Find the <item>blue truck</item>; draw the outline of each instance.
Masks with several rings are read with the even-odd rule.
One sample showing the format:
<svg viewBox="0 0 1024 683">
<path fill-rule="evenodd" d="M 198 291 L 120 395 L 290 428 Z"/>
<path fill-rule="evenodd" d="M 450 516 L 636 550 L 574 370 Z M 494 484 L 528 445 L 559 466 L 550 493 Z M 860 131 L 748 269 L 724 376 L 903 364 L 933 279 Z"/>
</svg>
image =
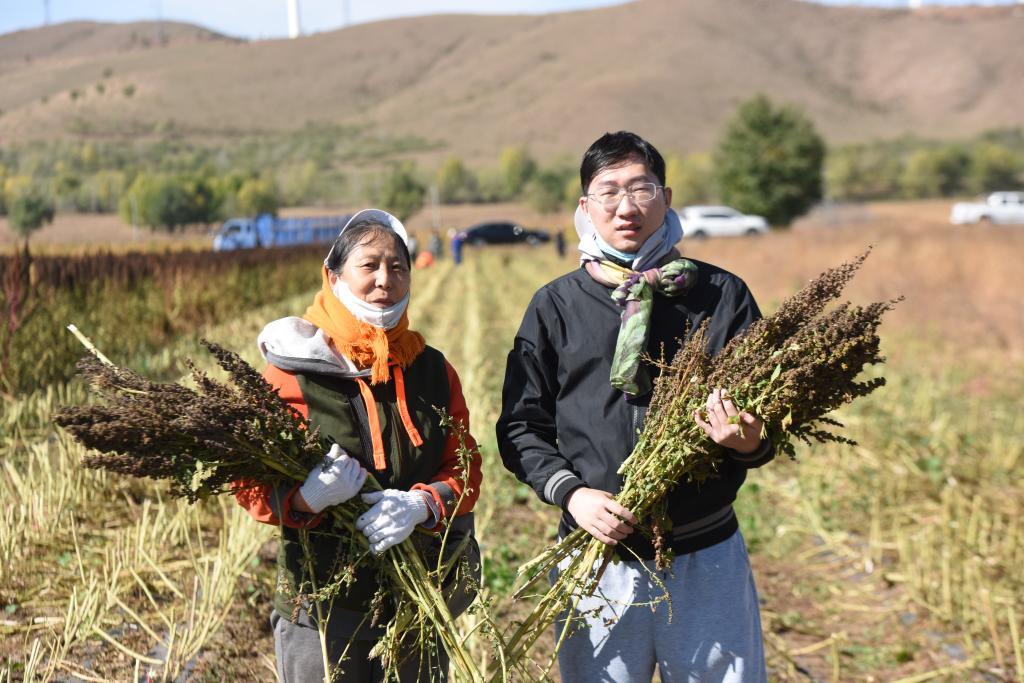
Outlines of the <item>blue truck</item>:
<svg viewBox="0 0 1024 683">
<path fill-rule="evenodd" d="M 253 218 L 231 218 L 225 221 L 214 237 L 213 251 L 226 251 L 264 247 L 291 246 L 309 244 L 331 243 L 351 217 L 351 214 L 332 216 L 297 218 L 279 218 L 269 214 L 261 214 Z"/>
</svg>

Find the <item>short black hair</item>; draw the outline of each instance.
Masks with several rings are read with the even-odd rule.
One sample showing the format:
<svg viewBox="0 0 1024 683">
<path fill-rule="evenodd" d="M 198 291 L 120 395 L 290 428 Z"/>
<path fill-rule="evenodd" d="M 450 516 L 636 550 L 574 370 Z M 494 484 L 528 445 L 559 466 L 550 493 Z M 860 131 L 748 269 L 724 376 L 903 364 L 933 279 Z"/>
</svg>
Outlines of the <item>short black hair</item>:
<svg viewBox="0 0 1024 683">
<path fill-rule="evenodd" d="M 606 133 L 593 143 L 584 154 L 580 167 L 581 193 L 586 194 L 592 180 L 600 171 L 625 164 L 632 158 L 636 158 L 643 162 L 656 177 L 661 185 L 665 185 L 665 160 L 653 145 L 634 133 L 627 131 L 620 131 L 613 133 Z"/>
<path fill-rule="evenodd" d="M 411 258 L 405 241 L 392 229 L 373 219 L 363 219 L 349 226 L 336 238 L 333 244 L 326 263 L 328 270 L 336 274 L 340 273 L 347 259 L 356 248 L 370 244 L 382 239 L 391 239 L 404 257 L 406 266 L 411 266 Z"/>
</svg>

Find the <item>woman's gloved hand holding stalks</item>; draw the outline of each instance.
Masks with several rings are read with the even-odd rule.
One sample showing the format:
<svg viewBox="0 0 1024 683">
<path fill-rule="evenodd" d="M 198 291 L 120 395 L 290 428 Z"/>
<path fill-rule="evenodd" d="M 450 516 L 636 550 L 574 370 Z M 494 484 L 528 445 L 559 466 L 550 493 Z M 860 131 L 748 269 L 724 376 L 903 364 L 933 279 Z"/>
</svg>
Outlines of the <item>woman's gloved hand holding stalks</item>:
<svg viewBox="0 0 1024 683">
<path fill-rule="evenodd" d="M 376 555 L 409 537 L 417 525 L 425 522 L 433 516 L 427 501 L 428 493 L 421 491 L 403 491 L 392 489 L 368 493 L 361 495 L 362 500 L 373 507 L 356 520 L 356 526 L 369 540 L 371 549 Z"/>
<path fill-rule="evenodd" d="M 301 511 L 318 514 L 328 507 L 339 505 L 351 499 L 361 490 L 367 475 L 366 471 L 357 460 L 349 456 L 338 444 L 334 444 L 325 456 L 325 461 L 311 470 L 305 482 L 300 488 L 294 502 L 295 507 Z"/>
</svg>

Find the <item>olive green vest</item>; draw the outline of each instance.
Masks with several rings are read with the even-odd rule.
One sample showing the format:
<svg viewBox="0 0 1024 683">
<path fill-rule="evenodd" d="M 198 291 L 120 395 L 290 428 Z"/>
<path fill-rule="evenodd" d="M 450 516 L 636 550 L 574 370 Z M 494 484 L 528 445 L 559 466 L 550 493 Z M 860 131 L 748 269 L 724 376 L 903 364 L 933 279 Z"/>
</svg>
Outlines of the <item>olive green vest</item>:
<svg viewBox="0 0 1024 683">
<path fill-rule="evenodd" d="M 355 380 L 310 373 L 296 373 L 312 428 L 319 428 L 325 451 L 335 442 L 359 461 L 383 487 L 407 490 L 417 483 L 427 483 L 441 467 L 448 431 L 440 425 L 440 415 L 435 407 L 445 409 L 449 406 L 450 390 L 445 360 L 441 353 L 428 346 L 404 372 L 405 394 L 409 415 L 423 439 L 421 447 L 412 446 L 399 414 L 394 381 L 370 386 L 374 397 L 387 463 L 383 471 L 377 470 L 374 465 L 365 405 Z M 309 590 L 309 571 L 305 568 L 299 530 L 282 526 L 278 560 L 278 577 L 274 608 L 285 617 L 293 616 L 299 603 L 295 597 L 301 584 Z M 364 551 L 329 515 L 309 533 L 309 542 L 315 562 L 316 586 L 323 586 L 350 558 Z M 343 587 L 332 603 L 331 625 L 353 633 L 354 625 L 339 622 L 360 620 L 379 584 L 379 575 L 365 560 L 347 588 Z"/>
</svg>

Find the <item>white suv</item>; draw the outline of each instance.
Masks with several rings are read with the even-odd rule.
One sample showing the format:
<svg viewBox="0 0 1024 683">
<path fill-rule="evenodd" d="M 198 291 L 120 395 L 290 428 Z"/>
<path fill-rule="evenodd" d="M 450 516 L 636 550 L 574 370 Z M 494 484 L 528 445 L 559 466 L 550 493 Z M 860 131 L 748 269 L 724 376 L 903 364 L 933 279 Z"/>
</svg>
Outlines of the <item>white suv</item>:
<svg viewBox="0 0 1024 683">
<path fill-rule="evenodd" d="M 767 221 L 761 216 L 743 214 L 729 207 L 723 206 L 689 206 L 678 210 L 684 233 L 684 238 L 699 239 L 714 236 L 751 236 L 767 233 L 769 229 Z"/>
<path fill-rule="evenodd" d="M 1024 224 L 1024 192 L 994 192 L 988 196 L 984 202 L 959 202 L 953 205 L 950 219 L 952 223 L 960 225 L 985 222 L 997 224 Z"/>
</svg>

